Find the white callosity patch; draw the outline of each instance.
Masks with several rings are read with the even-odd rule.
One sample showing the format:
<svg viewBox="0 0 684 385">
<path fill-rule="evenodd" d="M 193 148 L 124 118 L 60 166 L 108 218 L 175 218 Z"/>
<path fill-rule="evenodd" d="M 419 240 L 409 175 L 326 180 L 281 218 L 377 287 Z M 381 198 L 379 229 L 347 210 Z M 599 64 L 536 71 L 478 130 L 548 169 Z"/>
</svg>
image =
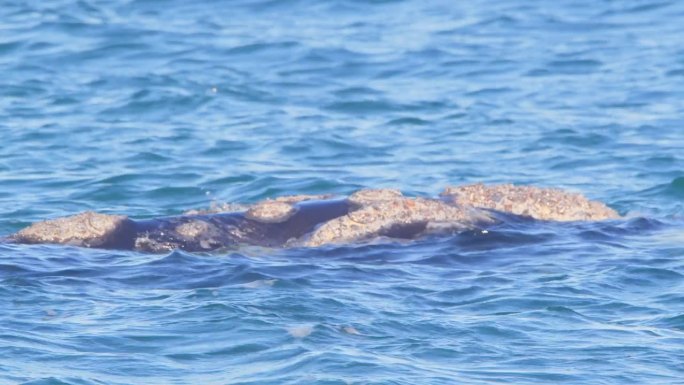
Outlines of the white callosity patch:
<svg viewBox="0 0 684 385">
<path fill-rule="evenodd" d="M 36 223 L 20 231 L 13 236 L 15 240 L 22 243 L 49 243 L 68 244 L 85 247 L 99 247 L 110 241 L 125 224 L 128 219 L 126 216 L 101 214 L 93 212 L 85 212 L 72 216 L 43 221 Z"/>
<path fill-rule="evenodd" d="M 295 233 L 285 246 L 316 246 L 370 241 L 387 237 L 394 239 L 412 239 L 427 233 L 442 233 L 474 229 L 496 223 L 492 210 L 544 220 L 565 221 L 602 220 L 619 218 L 618 214 L 601 202 L 591 201 L 579 194 L 553 189 L 528 186 L 498 185 L 488 186 L 478 184 L 446 188 L 439 199 L 403 196 L 400 191 L 391 189 L 370 189 L 357 191 L 348 198 L 350 211 L 346 214 L 320 223 L 311 223 L 317 226 L 308 233 Z M 21 243 L 58 243 L 89 247 L 128 246 L 116 243 L 119 236 L 136 236 L 130 240 L 136 250 L 166 251 L 185 246 L 192 250 L 214 250 L 237 240 L 248 245 L 251 239 L 263 242 L 263 237 L 268 237 L 267 230 L 246 221 L 241 225 L 221 226 L 208 217 L 194 216 L 179 217 L 167 235 L 165 231 L 132 234 L 135 223 L 124 216 L 87 212 L 74 216 L 39 222 L 13 235 L 11 239 Z M 244 217 L 261 223 L 288 226 L 286 222 L 298 211 L 298 202 L 330 199 L 332 195 L 295 195 L 266 200 L 253 205 L 244 213 Z M 315 209 L 326 210 L 328 206 L 324 203 Z"/>
<path fill-rule="evenodd" d="M 363 199 L 355 199 L 354 204 L 361 206 L 347 215 L 329 221 L 318 227 L 304 243 L 305 246 L 319 246 L 332 243 L 350 243 L 367 240 L 380 236 L 391 235 L 393 231 L 407 229 L 407 235 L 412 236 L 429 231 L 463 230 L 494 221 L 487 213 L 480 210 L 475 210 L 469 206 L 460 206 L 452 205 L 440 200 L 423 198 L 406 198 L 395 190 L 372 190 L 361 193 L 356 193 L 351 197 L 359 197 Z"/>
<path fill-rule="evenodd" d="M 249 208 L 245 214 L 247 218 L 266 223 L 280 223 L 286 221 L 295 214 L 297 210 L 295 206 L 289 203 L 271 200 L 267 200 L 256 204 Z"/>
<path fill-rule="evenodd" d="M 540 220 L 567 221 L 598 220 L 614 219 L 619 218 L 619 214 L 601 202 L 589 200 L 581 194 L 569 192 L 557 189 L 528 186 L 517 186 L 509 184 L 488 186 L 481 184 L 475 184 L 466 186 L 448 187 L 441 194 L 444 198 L 457 205 L 491 209 L 514 214 L 527 216 Z"/>
<path fill-rule="evenodd" d="M 221 232 L 216 226 L 206 221 L 198 220 L 193 220 L 177 226 L 175 230 L 176 233 L 187 241 L 194 241 L 199 245 L 201 249 L 210 250 L 220 246 L 221 244 L 220 240 Z"/>
<path fill-rule="evenodd" d="M 356 192 L 349 196 L 348 201 L 353 205 L 362 207 L 366 205 L 386 201 L 396 200 L 403 197 L 403 195 L 399 190 L 393 189 L 364 189 Z"/>
<path fill-rule="evenodd" d="M 198 220 L 194 220 L 189 222 L 184 223 L 176 227 L 176 232 L 180 235 L 189 238 L 194 238 L 208 233 L 214 229 L 214 226 L 207 222 Z"/>
</svg>

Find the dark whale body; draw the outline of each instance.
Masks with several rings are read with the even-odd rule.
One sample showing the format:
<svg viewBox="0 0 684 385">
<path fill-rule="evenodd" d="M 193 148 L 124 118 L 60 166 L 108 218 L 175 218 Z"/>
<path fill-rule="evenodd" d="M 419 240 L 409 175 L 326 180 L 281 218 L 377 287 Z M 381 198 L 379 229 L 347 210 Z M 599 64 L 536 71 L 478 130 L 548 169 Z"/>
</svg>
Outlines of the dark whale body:
<svg viewBox="0 0 684 385">
<path fill-rule="evenodd" d="M 303 201 L 294 205 L 294 213 L 283 221 L 273 222 L 250 218 L 245 212 L 214 213 L 165 217 L 143 220 L 133 220 L 127 217 L 90 213 L 85 213 L 70 217 L 38 223 L 14 235 L 10 239 L 18 243 L 34 244 L 43 243 L 63 243 L 77 246 L 155 252 L 177 249 L 193 252 L 204 251 L 248 245 L 268 247 L 284 247 L 288 241 L 301 238 L 322 223 L 349 213 L 350 205 L 345 199 Z"/>
<path fill-rule="evenodd" d="M 248 245 L 268 247 L 283 247 L 291 240 L 300 238 L 313 230 L 318 225 L 329 220 L 346 215 L 349 211 L 350 205 L 345 199 L 307 201 L 296 204 L 296 212 L 284 222 L 272 223 L 251 219 L 241 212 L 170 217 L 138 221 L 129 220 L 129 225 L 108 248 L 127 249 L 138 249 L 149 251 L 158 251 L 159 247 L 151 247 L 147 250 L 142 246 L 145 242 L 135 242 L 142 237 L 154 240 L 153 245 L 163 245 L 163 248 L 191 251 L 204 251 L 227 247 L 235 247 L 241 245 Z M 204 231 L 210 231 L 201 237 L 187 237 L 176 230 L 184 225 L 201 223 Z"/>
<path fill-rule="evenodd" d="M 49 243 L 101 248 L 162 252 L 178 249 L 194 252 L 238 247 L 244 245 L 271 247 L 285 247 L 292 246 L 315 247 L 328 244 L 364 242 L 382 237 L 412 239 L 428 233 L 450 233 L 489 226 L 506 217 L 495 213 L 555 221 L 580 221 L 614 219 L 620 216 L 601 202 L 591 201 L 581 195 L 560 190 L 527 186 L 499 185 L 489 186 L 479 185 L 449 187 L 437 198 L 405 197 L 399 191 L 390 189 L 360 190 L 346 198 L 331 198 L 327 196 L 303 196 L 283 197 L 259 202 L 242 211 L 197 213 L 143 220 L 134 220 L 122 215 L 111 215 L 88 212 L 36 223 L 10 236 L 9 242 L 30 244 Z"/>
</svg>

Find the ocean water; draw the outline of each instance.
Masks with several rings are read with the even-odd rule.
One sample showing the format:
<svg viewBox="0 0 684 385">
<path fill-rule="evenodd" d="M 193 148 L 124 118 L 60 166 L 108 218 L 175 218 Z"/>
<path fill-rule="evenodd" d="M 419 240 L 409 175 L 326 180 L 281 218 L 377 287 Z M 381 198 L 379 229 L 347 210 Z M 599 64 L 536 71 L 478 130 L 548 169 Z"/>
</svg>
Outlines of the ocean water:
<svg viewBox="0 0 684 385">
<path fill-rule="evenodd" d="M 627 1 L 251 0 L 190 2 L 177 0 L 77 1 L 3 0 L 0 11 L 0 237 L 36 221 L 91 210 L 143 218 L 175 214 L 224 202 L 251 202 L 284 194 L 349 193 L 363 187 L 395 187 L 411 195 L 435 196 L 445 185 L 481 182 L 530 184 L 566 188 L 606 202 L 626 218 L 602 223 L 548 223 L 523 221 L 489 230 L 407 242 L 277 250 L 253 248 L 210 254 L 149 254 L 47 245 L 0 245 L 0 384 L 141 384 L 684 384 L 684 27 L 684 1 Z"/>
</svg>

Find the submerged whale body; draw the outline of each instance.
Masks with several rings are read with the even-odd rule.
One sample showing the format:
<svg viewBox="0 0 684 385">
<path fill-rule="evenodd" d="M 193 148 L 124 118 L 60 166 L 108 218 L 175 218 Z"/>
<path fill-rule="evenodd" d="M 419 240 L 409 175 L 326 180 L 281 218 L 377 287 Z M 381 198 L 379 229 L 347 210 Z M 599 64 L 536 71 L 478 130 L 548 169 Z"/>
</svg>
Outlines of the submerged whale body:
<svg viewBox="0 0 684 385">
<path fill-rule="evenodd" d="M 606 220 L 620 217 L 617 213 L 602 203 L 589 200 L 580 194 L 566 192 L 562 190 L 527 186 L 477 184 L 446 188 L 438 198 L 405 197 L 398 190 L 384 189 L 361 190 L 345 198 L 323 195 L 282 197 L 257 203 L 244 210 L 225 212 L 215 210 L 190 212 L 185 215 L 144 220 L 134 220 L 122 215 L 112 215 L 87 212 L 67 217 L 38 222 L 10 236 L 10 241 L 28 244 L 49 243 L 111 249 L 126 249 L 150 252 L 161 252 L 179 249 L 190 251 L 205 251 L 249 245 L 272 247 L 314 247 L 323 245 L 364 242 L 381 237 L 401 239 L 413 239 L 426 234 L 450 233 L 489 226 L 500 222 L 497 212 L 530 217 L 538 220 L 569 221 Z"/>
</svg>

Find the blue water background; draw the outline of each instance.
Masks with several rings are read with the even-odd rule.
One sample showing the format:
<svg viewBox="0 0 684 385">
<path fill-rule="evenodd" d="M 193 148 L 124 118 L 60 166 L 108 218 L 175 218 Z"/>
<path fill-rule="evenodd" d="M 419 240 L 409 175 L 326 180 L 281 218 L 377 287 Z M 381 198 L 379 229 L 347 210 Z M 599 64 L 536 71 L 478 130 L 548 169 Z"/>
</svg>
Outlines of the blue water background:
<svg viewBox="0 0 684 385">
<path fill-rule="evenodd" d="M 216 254 L 173 253 L 157 255 L 48 246 L 0 245 L 0 384 L 684 384 L 684 1 L 470 1 L 412 0 L 60 1 L 2 1 L 0 5 L 0 235 L 7 235 L 35 221 L 92 210 L 141 218 L 174 214 L 223 202 L 251 202 L 283 194 L 348 193 L 362 187 L 396 187 L 411 195 L 436 195 L 446 184 L 510 182 L 567 188 L 608 203 L 627 218 L 616 222 L 563 224 L 523 222 L 490 230 L 403 243 L 278 250 L 251 248 Z"/>
</svg>

